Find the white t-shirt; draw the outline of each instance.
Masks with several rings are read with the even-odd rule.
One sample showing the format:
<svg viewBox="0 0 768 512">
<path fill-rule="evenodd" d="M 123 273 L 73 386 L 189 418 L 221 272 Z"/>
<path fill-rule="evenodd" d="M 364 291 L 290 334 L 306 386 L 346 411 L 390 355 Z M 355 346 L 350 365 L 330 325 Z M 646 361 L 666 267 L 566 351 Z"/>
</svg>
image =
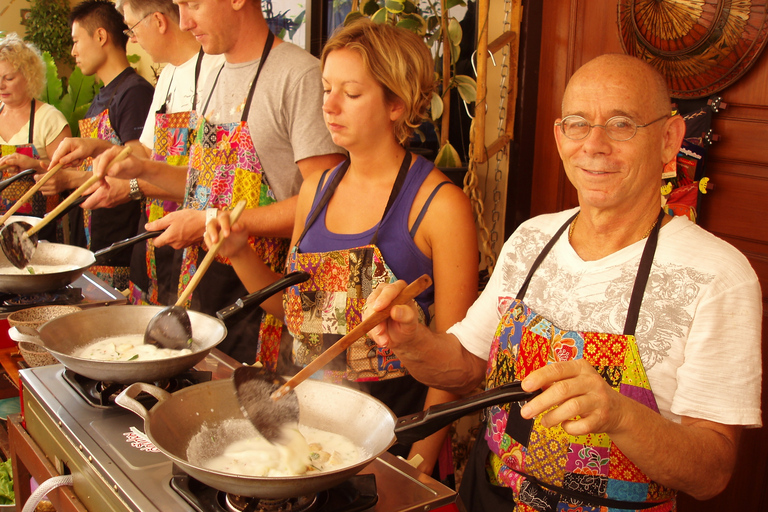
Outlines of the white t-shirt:
<svg viewBox="0 0 768 512">
<path fill-rule="evenodd" d="M 186 62 L 178 66 L 166 64 L 158 78 L 151 106 L 139 141 L 152 151 L 154 144 L 155 114 L 167 100 L 166 108 L 168 113 L 187 112 L 193 110 L 193 102 L 195 86 L 195 70 L 198 58 L 197 54 Z M 198 83 L 198 100 L 200 96 L 200 90 L 206 81 L 209 74 L 217 72 L 225 60 L 223 55 L 208 55 L 203 55 Z"/>
<path fill-rule="evenodd" d="M 33 142 L 41 160 L 49 157 L 46 150 L 46 146 L 54 141 L 61 133 L 68 123 L 64 115 L 54 107 L 49 104 L 37 100 L 35 104 L 41 104 L 40 108 L 36 108 L 33 132 Z M 29 143 L 29 123 L 27 122 L 22 128 L 7 141 L 0 136 L 0 144 L 17 146 Z"/>
<path fill-rule="evenodd" d="M 333 143 L 322 116 L 322 84 L 319 60 L 294 44 L 284 42 L 272 48 L 258 79 L 247 120 L 253 144 L 276 199 L 281 201 L 298 194 L 303 178 L 295 162 L 309 157 L 345 152 Z M 218 124 L 239 122 L 248 92 L 260 59 L 250 62 L 234 64 L 226 63 L 216 85 L 207 108 L 205 107 L 217 73 L 212 73 L 199 94 L 199 114 L 205 115 L 209 122 Z"/>
<path fill-rule="evenodd" d="M 682 415 L 733 425 L 760 426 L 762 302 L 758 279 L 747 260 L 737 249 L 684 218 L 675 216 L 661 231 L 635 334 L 640 354 L 661 413 L 666 418 L 679 422 Z M 562 329 L 619 334 L 623 332 L 630 297 L 645 239 L 597 261 L 583 261 L 573 249 L 565 232 L 534 274 L 524 298 L 526 304 Z M 495 270 L 486 288 L 468 312 L 466 318 L 449 329 L 471 353 L 487 361 L 503 304 L 515 297 L 534 260 L 559 227 L 574 213 L 576 209 L 537 217 L 522 224 L 504 245 Z"/>
</svg>

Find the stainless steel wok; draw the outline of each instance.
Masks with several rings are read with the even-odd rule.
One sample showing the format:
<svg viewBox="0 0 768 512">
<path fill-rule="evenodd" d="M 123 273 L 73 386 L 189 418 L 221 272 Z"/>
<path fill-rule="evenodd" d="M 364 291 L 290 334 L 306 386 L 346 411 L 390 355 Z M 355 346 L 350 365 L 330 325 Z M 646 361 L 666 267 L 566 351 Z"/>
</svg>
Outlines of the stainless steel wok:
<svg viewBox="0 0 768 512">
<path fill-rule="evenodd" d="M 160 235 L 163 231 L 150 231 L 115 243 L 94 253 L 87 249 L 65 244 L 51 243 L 39 243 L 29 263 L 32 268 L 43 265 L 66 266 L 69 270 L 40 274 L 20 273 L 7 258 L 4 251 L 0 251 L 0 292 L 14 293 L 18 294 L 35 293 L 57 290 L 66 286 L 73 282 L 98 260 L 137 243 Z"/>
<path fill-rule="evenodd" d="M 57 360 L 76 373 L 92 379 L 126 384 L 141 381 L 158 381 L 188 370 L 200 361 L 218 344 L 225 338 L 227 331 L 223 322 L 215 317 L 193 311 L 188 312 L 192 324 L 193 336 L 192 353 L 167 359 L 144 361 L 101 361 L 75 356 L 84 347 L 104 338 L 125 335 L 143 335 L 149 320 L 164 307 L 157 306 L 119 305 L 87 309 L 52 319 L 38 328 L 40 342 Z"/>
<path fill-rule="evenodd" d="M 219 312 L 222 319 L 188 309 L 193 335 L 192 354 L 158 360 L 142 361 L 100 361 L 76 356 L 82 348 L 104 338 L 125 335 L 143 335 L 150 320 L 165 307 L 129 305 L 92 308 L 55 318 L 40 326 L 37 332 L 21 332 L 38 336 L 40 343 L 62 364 L 76 373 L 92 379 L 128 384 L 141 381 L 152 382 L 171 377 L 189 369 L 199 362 L 226 337 L 227 331 L 223 319 L 246 307 L 257 306 L 267 298 L 289 286 L 306 280 L 311 276 L 303 272 L 293 272 L 282 277 L 267 287 L 239 299 L 237 303 Z"/>
<path fill-rule="evenodd" d="M 144 383 L 135 383 L 116 396 L 116 403 L 144 418 L 144 431 L 155 446 L 195 479 L 214 488 L 239 495 L 266 498 L 283 498 L 307 495 L 335 486 L 357 473 L 397 441 L 408 443 L 428 436 L 462 416 L 490 405 L 530 399 L 538 393 L 524 393 L 516 382 L 456 401 L 434 407 L 407 417 L 396 418 L 389 408 L 372 396 L 348 387 L 315 380 L 304 381 L 295 388 L 300 408 L 299 424 L 347 436 L 359 449 L 362 456 L 357 463 L 337 470 L 290 477 L 253 477 L 220 472 L 203 467 L 206 458 L 221 453 L 233 442 L 251 435 L 242 429 L 231 429 L 232 420 L 245 418 L 235 394 L 233 380 L 227 379 L 197 384 L 171 394 L 155 386 Z M 159 400 L 149 411 L 135 399 L 143 390 Z M 197 453 L 193 442 L 202 432 L 209 443 L 205 454 Z"/>
<path fill-rule="evenodd" d="M 70 265 L 71 270 L 62 271 L 43 274 L 13 273 L 19 271 L 6 257 L 4 253 L 0 250 L 0 292 L 21 294 L 36 293 L 57 290 L 70 284 L 83 274 L 96 260 L 93 252 L 83 248 L 62 244 L 40 242 L 30 262 L 31 267 L 46 265 Z"/>
</svg>

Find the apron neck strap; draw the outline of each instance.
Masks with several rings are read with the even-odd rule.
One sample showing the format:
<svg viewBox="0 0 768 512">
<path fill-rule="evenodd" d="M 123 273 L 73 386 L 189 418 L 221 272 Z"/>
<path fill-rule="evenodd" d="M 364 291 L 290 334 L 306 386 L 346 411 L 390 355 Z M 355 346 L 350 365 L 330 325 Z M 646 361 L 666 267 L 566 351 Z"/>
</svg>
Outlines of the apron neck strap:
<svg viewBox="0 0 768 512">
<path fill-rule="evenodd" d="M 301 241 L 309 229 L 317 219 L 322 211 L 328 203 L 348 169 L 350 164 L 350 160 L 348 157 L 341 165 L 337 173 L 333 176 L 331 181 L 327 186 L 320 200 L 317 205 L 311 213 L 305 224 L 304 228 L 295 245 L 298 247 Z M 389 197 L 388 201 L 381 219 L 377 225 L 376 230 L 371 240 L 370 244 L 375 244 L 377 241 L 378 230 L 382 220 L 384 219 L 391 208 L 401 189 L 410 166 L 412 158 L 410 151 L 406 150 L 405 154 Z"/>
<path fill-rule="evenodd" d="M 202 62 L 204 54 L 202 46 L 199 51 L 197 59 L 195 68 L 194 93 L 193 97 L 192 110 L 195 110 L 197 105 L 198 91 L 198 83 L 201 70 Z"/>
<path fill-rule="evenodd" d="M 269 30 L 267 37 L 258 66 L 257 70 L 251 84 L 250 88 L 241 117 L 241 122 L 246 121 L 249 112 L 257 81 L 273 45 L 274 37 L 273 33 Z"/>
<path fill-rule="evenodd" d="M 646 242 L 640 262 L 630 301 L 623 334 L 628 335 L 634 335 L 639 317 L 642 300 L 650 272 L 658 242 L 658 237 L 665 211 L 661 209 L 657 218 L 657 221 Z"/>
<path fill-rule="evenodd" d="M 660 210 L 657 221 L 648 238 L 644 247 L 631 296 L 624 328 L 623 335 L 634 335 L 639 317 L 642 300 L 649 276 L 658 241 L 658 236 L 665 212 Z M 545 246 L 534 261 L 528 274 L 517 294 L 516 299 L 522 301 L 535 271 L 540 265 L 559 238 L 579 213 L 578 211 L 562 225 Z"/>
<path fill-rule="evenodd" d="M 33 144 L 34 127 L 35 109 L 36 103 L 34 97 L 31 101 L 31 105 L 29 122 L 29 126 L 28 143 Z"/>
</svg>

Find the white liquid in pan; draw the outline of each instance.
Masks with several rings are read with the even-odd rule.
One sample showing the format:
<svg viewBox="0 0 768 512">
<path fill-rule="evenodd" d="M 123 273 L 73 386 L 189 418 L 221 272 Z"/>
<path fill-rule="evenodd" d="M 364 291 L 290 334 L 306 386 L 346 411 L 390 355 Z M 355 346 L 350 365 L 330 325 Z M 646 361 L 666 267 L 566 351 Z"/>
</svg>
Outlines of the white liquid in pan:
<svg viewBox="0 0 768 512">
<path fill-rule="evenodd" d="M 173 350 L 173 349 L 160 348 L 154 345 L 144 344 L 143 334 L 136 334 L 105 338 L 95 342 L 83 348 L 79 353 L 74 354 L 78 357 L 103 361 L 131 361 L 135 360 L 142 361 L 164 359 L 193 353 L 190 349 Z"/>
<path fill-rule="evenodd" d="M 33 275 L 59 273 L 75 270 L 80 267 L 69 265 L 39 265 L 30 265 L 24 268 L 19 269 L 12 265 L 0 267 L 0 274 L 5 275 Z"/>
<path fill-rule="evenodd" d="M 296 476 L 337 469 L 352 465 L 361 460 L 361 454 L 358 448 L 345 436 L 301 425 L 298 429 L 286 427 L 287 440 L 280 444 L 272 444 L 257 433 L 251 437 L 236 441 L 227 446 L 222 454 L 203 462 L 202 467 L 212 470 L 237 475 L 259 477 L 273 477 Z"/>
</svg>

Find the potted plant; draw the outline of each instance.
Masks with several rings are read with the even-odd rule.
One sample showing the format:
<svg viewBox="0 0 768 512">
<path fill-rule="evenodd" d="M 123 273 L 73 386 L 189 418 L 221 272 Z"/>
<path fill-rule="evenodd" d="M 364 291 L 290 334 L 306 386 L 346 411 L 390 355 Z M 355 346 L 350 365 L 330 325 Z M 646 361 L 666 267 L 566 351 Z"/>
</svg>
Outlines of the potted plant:
<svg viewBox="0 0 768 512">
<path fill-rule="evenodd" d="M 456 91 L 466 104 L 475 102 L 477 85 L 472 77 L 456 73 L 456 64 L 460 55 L 460 45 L 463 35 L 461 27 L 457 19 L 450 15 L 450 9 L 458 5 L 466 6 L 465 0 L 427 0 L 421 4 L 423 8 L 409 0 L 352 0 L 351 12 L 347 16 L 344 23 L 347 24 L 364 15 L 377 23 L 389 23 L 412 31 L 422 37 L 435 58 L 435 74 L 436 90 L 433 94 L 430 107 L 430 119 L 439 142 L 439 147 L 435 161 L 435 165 L 442 168 L 461 167 L 462 163 L 458 153 L 448 140 L 450 121 L 449 101 L 452 91 Z"/>
</svg>

